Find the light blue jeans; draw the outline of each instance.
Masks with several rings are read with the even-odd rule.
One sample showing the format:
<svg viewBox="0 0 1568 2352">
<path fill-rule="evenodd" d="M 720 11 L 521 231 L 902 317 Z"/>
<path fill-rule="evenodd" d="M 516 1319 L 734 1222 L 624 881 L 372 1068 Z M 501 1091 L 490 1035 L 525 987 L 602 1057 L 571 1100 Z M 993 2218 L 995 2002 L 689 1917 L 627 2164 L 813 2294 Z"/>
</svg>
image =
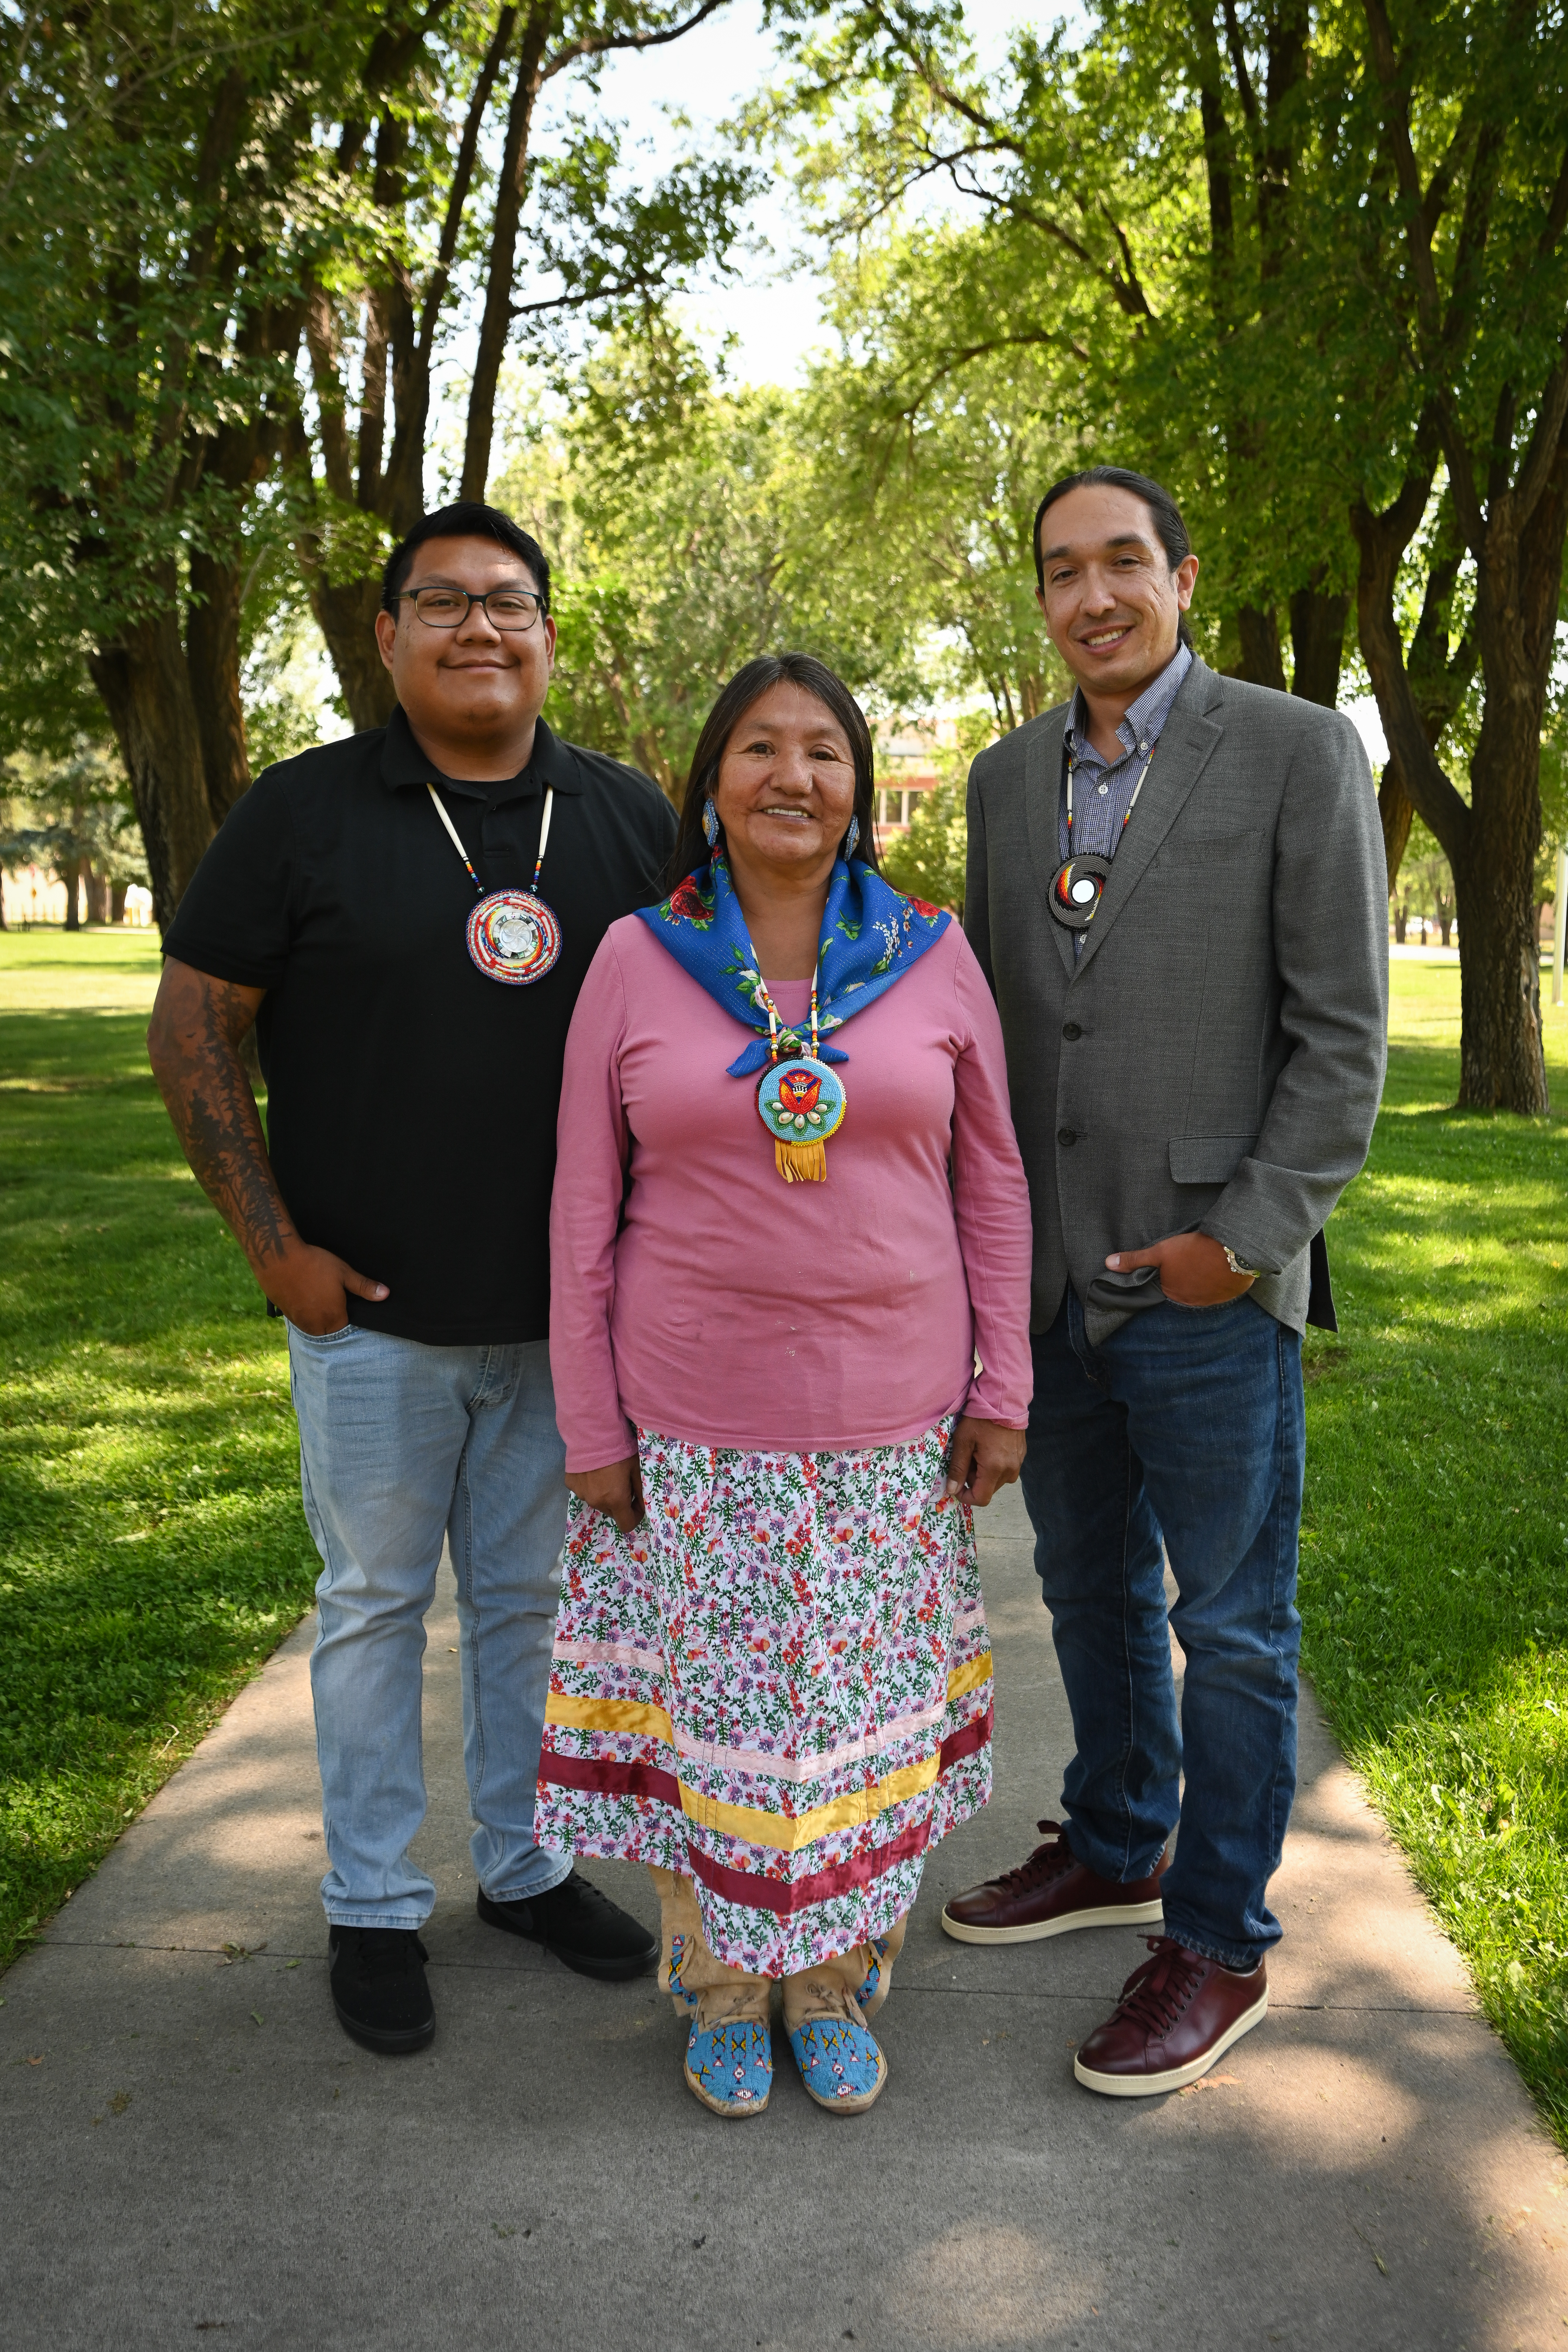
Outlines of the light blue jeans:
<svg viewBox="0 0 1568 2352">
<path fill-rule="evenodd" d="M 303 1507 L 324 1566 L 317 1588 L 320 1625 L 310 1662 L 329 1867 L 320 1890 L 330 1923 L 413 1929 L 428 1918 L 436 1889 L 407 1851 L 426 1813 L 421 1719 L 424 1619 L 434 1597 L 444 1532 L 456 1573 L 464 1698 L 465 1761 L 476 1829 L 471 1848 L 480 1885 L 497 1901 L 541 1895 L 570 1874 L 571 1858 L 539 1849 L 533 1837 L 535 1796 L 565 1528 L 564 1449 L 557 1429 L 547 1342 L 434 1347 L 354 1326 L 320 1338 L 288 1328 L 291 1381 L 300 1434 Z"/>
</svg>

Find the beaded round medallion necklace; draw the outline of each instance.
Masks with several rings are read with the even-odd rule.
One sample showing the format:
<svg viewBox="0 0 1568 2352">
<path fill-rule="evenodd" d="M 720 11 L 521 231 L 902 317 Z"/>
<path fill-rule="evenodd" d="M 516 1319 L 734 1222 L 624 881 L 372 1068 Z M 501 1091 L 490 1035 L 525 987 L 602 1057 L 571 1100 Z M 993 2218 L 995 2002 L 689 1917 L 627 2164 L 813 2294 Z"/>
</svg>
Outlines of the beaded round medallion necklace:
<svg viewBox="0 0 1568 2352">
<path fill-rule="evenodd" d="M 1110 858 L 1087 854 L 1075 856 L 1072 850 L 1073 810 L 1073 775 L 1078 762 L 1076 751 L 1069 756 L 1067 777 L 1067 812 L 1068 854 L 1051 880 L 1048 901 L 1052 917 L 1064 927 L 1076 932 L 1086 929 L 1095 914 L 1112 869 Z M 1150 748 L 1122 821 L 1123 830 L 1128 824 L 1157 750 L 1157 740 Z"/>
<path fill-rule="evenodd" d="M 810 1013 L 811 1053 L 780 1059 L 780 1017 L 760 972 L 760 961 L 747 939 L 752 968 L 757 973 L 757 997 L 768 1016 L 769 1063 L 759 1082 L 756 1105 L 764 1127 L 774 1139 L 777 1172 L 788 1182 L 826 1180 L 825 1143 L 841 1125 L 847 1108 L 846 1091 L 835 1071 L 820 1058 L 817 965 L 813 963 Z"/>
<path fill-rule="evenodd" d="M 434 783 L 426 786 L 437 813 L 479 895 L 466 920 L 465 936 L 468 954 L 484 975 L 507 985 L 528 985 L 542 978 L 552 969 L 561 952 L 562 934 L 559 917 L 536 891 L 549 838 L 553 802 L 553 787 L 545 792 L 538 853 L 529 889 L 507 888 L 486 894 Z"/>
</svg>

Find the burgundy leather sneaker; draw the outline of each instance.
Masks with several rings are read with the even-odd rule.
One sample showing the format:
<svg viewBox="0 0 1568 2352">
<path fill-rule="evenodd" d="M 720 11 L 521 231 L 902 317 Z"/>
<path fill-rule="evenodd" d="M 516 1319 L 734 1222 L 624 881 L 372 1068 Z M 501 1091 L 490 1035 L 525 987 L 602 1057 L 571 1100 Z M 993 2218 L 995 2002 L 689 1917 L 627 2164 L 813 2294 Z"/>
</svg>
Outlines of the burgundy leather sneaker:
<svg viewBox="0 0 1568 2352">
<path fill-rule="evenodd" d="M 1107 1926 L 1148 1926 L 1163 1921 L 1160 1883 L 1169 1860 L 1167 1850 L 1149 1877 L 1124 1884 L 1104 1880 L 1075 1858 L 1061 1824 L 1046 1819 L 1036 1825 L 1050 1835 L 1022 1866 L 954 1897 L 942 1910 L 941 1926 L 955 1939 L 979 1944 L 998 1944 L 1045 1938 L 1080 1928 Z"/>
<path fill-rule="evenodd" d="M 1116 2011 L 1081 2045 L 1073 2063 L 1078 2082 L 1112 2096 L 1145 2096 L 1180 2090 L 1203 2076 L 1236 2042 L 1266 2016 L 1268 2006 L 1266 1966 L 1262 1961 L 1250 1975 L 1239 1974 L 1166 1937 L 1147 1938 L 1153 1956 L 1128 1979 Z"/>
</svg>

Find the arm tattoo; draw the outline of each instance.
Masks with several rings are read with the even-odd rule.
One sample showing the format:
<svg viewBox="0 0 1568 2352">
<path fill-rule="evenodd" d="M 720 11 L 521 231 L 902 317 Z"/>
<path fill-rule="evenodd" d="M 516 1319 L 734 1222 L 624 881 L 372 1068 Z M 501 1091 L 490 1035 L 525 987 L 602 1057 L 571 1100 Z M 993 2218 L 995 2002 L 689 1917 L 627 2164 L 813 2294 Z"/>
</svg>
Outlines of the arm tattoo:
<svg viewBox="0 0 1568 2352">
<path fill-rule="evenodd" d="M 273 1176 L 257 1108 L 236 1046 L 254 1018 L 256 993 L 178 966 L 167 966 L 148 1041 L 153 1070 L 191 1168 L 256 1267 L 280 1259 L 298 1237 Z"/>
</svg>

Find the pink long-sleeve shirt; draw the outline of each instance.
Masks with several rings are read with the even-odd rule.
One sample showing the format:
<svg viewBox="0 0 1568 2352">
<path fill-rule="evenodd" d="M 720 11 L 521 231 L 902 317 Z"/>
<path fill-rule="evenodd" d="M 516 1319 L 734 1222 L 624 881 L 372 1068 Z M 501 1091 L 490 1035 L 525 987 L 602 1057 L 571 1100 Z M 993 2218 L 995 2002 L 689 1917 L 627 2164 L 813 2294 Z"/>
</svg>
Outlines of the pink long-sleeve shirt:
<svg viewBox="0 0 1568 2352">
<path fill-rule="evenodd" d="M 849 1108 L 827 1150 L 827 1181 L 785 1184 L 755 1104 L 757 1081 L 727 1075 L 748 1034 L 691 978 L 636 917 L 612 925 L 587 975 L 568 1034 L 551 1220 L 551 1364 L 569 1471 L 601 1467 L 634 1451 L 633 1424 L 695 1444 L 762 1451 L 844 1450 L 907 1441 L 953 1410 L 1024 1427 L 1033 1384 L 1030 1347 L 1030 1215 L 1027 1185 L 1010 1120 L 1000 1024 L 982 974 L 956 921 L 894 985 L 835 1034 Z M 809 982 L 772 988 L 786 1022 L 808 1018 Z"/>
</svg>

